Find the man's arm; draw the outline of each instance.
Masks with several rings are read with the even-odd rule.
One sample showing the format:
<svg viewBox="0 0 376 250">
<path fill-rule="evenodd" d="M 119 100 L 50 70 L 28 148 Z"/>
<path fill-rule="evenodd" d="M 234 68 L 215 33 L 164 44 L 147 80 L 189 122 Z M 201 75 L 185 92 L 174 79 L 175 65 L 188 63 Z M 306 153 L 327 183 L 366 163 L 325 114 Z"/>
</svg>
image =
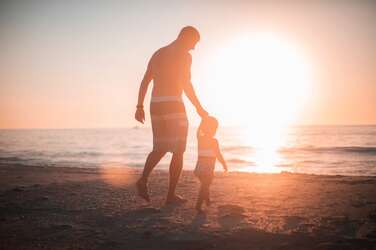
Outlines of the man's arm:
<svg viewBox="0 0 376 250">
<path fill-rule="evenodd" d="M 141 82 L 138 95 L 137 109 L 135 115 L 135 119 L 141 123 L 144 123 L 145 119 L 145 115 L 144 111 L 143 106 L 144 99 L 149 85 L 153 77 L 151 63 L 151 59 L 148 64 L 147 69 Z"/>
<path fill-rule="evenodd" d="M 207 116 L 208 114 L 208 112 L 203 109 L 199 100 L 198 99 L 193 86 L 191 80 L 190 72 L 192 59 L 190 53 L 187 59 L 187 74 L 185 77 L 184 91 L 186 95 L 191 102 L 195 107 L 197 111 L 198 114 L 202 117 Z"/>
<path fill-rule="evenodd" d="M 190 80 L 189 82 L 185 84 L 184 91 L 186 95 L 191 102 L 195 107 L 198 113 L 201 117 L 208 115 L 208 112 L 204 110 L 199 101 L 196 95 L 195 91 L 191 82 Z"/>
</svg>

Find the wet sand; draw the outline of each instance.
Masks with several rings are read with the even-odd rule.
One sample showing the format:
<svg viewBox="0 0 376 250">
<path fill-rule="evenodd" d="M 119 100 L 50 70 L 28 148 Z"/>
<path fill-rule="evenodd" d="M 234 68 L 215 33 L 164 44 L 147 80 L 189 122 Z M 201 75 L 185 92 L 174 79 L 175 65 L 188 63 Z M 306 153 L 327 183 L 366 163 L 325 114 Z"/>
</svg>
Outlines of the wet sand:
<svg viewBox="0 0 376 250">
<path fill-rule="evenodd" d="M 183 172 L 177 192 L 189 200 L 185 203 L 177 206 L 163 206 L 168 183 L 168 172 L 156 171 L 151 175 L 150 184 L 152 202 L 148 204 L 135 195 L 134 183 L 140 174 L 138 170 L 126 168 L 114 169 L 96 169 L 62 168 L 0 165 L 0 249 L 185 249 L 189 250 L 200 249 L 376 249 L 376 177 L 360 177 L 326 176 L 298 174 L 253 174 L 241 173 L 217 174 L 211 190 L 213 204 L 207 209 L 205 214 L 197 215 L 194 209 L 198 184 L 191 171 Z"/>
</svg>

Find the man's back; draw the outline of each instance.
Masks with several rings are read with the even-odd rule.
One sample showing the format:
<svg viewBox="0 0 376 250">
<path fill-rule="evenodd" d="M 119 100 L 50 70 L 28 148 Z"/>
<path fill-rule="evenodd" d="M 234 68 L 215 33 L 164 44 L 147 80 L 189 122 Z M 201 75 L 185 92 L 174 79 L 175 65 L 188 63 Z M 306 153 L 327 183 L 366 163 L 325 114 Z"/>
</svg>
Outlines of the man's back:
<svg viewBox="0 0 376 250">
<path fill-rule="evenodd" d="M 190 81 L 190 75 L 191 57 L 189 53 L 178 49 L 174 43 L 162 48 L 155 52 L 150 61 L 153 77 L 153 85 L 152 96 L 181 96 L 183 91 L 184 84 L 188 81 Z"/>
</svg>

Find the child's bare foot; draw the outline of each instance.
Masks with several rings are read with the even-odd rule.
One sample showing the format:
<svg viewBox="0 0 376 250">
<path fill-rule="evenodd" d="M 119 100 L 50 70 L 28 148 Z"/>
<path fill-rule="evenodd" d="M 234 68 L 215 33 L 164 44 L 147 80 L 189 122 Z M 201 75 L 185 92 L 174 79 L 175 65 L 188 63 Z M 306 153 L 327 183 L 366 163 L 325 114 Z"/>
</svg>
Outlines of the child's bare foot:
<svg viewBox="0 0 376 250">
<path fill-rule="evenodd" d="M 196 207 L 197 214 L 205 214 L 205 210 L 204 210 L 201 208 L 197 209 Z"/>
<path fill-rule="evenodd" d="M 196 205 L 195 210 L 196 208 L 197 213 L 200 214 L 205 212 L 201 207 L 200 205 Z"/>
<path fill-rule="evenodd" d="M 137 192 L 139 196 L 148 202 L 150 202 L 150 198 L 148 192 L 147 184 L 146 180 L 142 179 L 139 179 L 136 183 Z"/>
</svg>

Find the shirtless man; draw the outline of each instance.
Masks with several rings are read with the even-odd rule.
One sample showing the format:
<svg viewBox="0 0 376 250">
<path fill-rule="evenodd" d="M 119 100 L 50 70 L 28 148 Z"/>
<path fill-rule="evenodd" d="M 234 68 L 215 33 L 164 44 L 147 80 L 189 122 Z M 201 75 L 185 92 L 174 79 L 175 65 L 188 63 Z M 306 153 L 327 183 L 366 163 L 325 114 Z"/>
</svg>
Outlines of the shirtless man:
<svg viewBox="0 0 376 250">
<path fill-rule="evenodd" d="M 189 51 L 193 49 L 200 38 L 199 32 L 194 27 L 188 26 L 181 30 L 176 40 L 170 44 L 156 51 L 151 58 L 149 62 L 139 90 L 137 109 L 135 115 L 135 119 L 143 124 L 145 120 L 145 115 L 143 107 L 144 98 L 150 83 L 153 79 L 152 99 L 151 97 L 150 109 L 153 137 L 153 150 L 149 154 L 146 160 L 142 176 L 137 182 L 137 189 L 139 196 L 150 202 L 147 185 L 148 178 L 153 169 L 167 152 L 173 153 L 169 169 L 169 188 L 166 201 L 166 204 L 184 201 L 183 198 L 175 194 L 176 185 L 179 179 L 183 164 L 183 155 L 186 147 L 186 143 L 188 127 L 188 122 L 182 97 L 183 91 L 195 107 L 199 115 L 203 117 L 208 115 L 201 105 L 196 95 L 191 81 L 190 72 L 192 59 Z"/>
</svg>

